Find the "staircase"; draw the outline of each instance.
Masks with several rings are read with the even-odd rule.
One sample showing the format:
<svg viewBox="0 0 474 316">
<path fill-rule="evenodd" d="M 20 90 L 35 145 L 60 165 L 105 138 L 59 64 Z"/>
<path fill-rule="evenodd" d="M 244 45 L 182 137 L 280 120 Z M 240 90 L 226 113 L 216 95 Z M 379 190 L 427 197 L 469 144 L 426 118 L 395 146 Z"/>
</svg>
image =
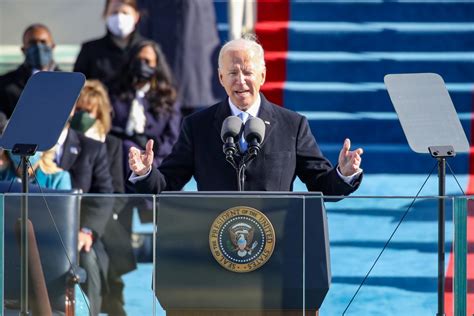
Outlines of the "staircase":
<svg viewBox="0 0 474 316">
<path fill-rule="evenodd" d="M 383 82 L 384 75 L 391 73 L 433 72 L 440 74 L 445 81 L 467 136 L 470 136 L 472 98 L 472 79 L 474 75 L 474 1 L 386 1 L 368 1 L 260 0 L 258 6 L 257 34 L 266 52 L 267 80 L 262 90 L 270 100 L 306 115 L 318 142 L 327 157 L 335 163 L 345 137 L 351 138 L 354 146 L 364 148 L 364 170 L 368 173 L 410 173 L 427 174 L 435 162 L 427 155 L 414 154 L 408 145 Z M 219 28 L 222 39 L 226 39 L 226 2 L 218 1 L 216 5 Z M 458 154 L 456 158 L 448 161 L 456 173 L 468 173 L 468 154 Z"/>
</svg>

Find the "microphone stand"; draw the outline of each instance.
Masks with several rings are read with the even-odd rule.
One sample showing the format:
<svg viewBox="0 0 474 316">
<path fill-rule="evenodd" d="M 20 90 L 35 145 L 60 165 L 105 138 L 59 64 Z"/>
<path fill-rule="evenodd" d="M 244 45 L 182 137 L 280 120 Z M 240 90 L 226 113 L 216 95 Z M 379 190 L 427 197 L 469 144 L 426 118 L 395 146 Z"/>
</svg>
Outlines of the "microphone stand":
<svg viewBox="0 0 474 316">
<path fill-rule="evenodd" d="M 237 187 L 238 191 L 245 191 L 245 171 L 250 162 L 254 160 L 257 156 L 260 149 L 259 145 L 255 140 L 255 144 L 249 145 L 249 150 L 243 154 L 245 155 L 237 154 L 229 148 L 236 148 L 229 145 L 224 144 L 224 151 L 226 155 L 226 160 L 232 165 L 236 172 L 237 178 Z M 234 154 L 238 158 L 240 158 L 238 165 L 234 158 Z"/>
<path fill-rule="evenodd" d="M 238 173 L 239 186 L 238 184 L 239 191 L 244 191 L 245 185 L 245 171 L 247 167 L 257 156 L 260 150 L 260 145 L 256 139 L 253 139 L 249 144 L 248 150 L 245 153 L 239 164 Z"/>
<path fill-rule="evenodd" d="M 237 180 L 238 191 L 243 191 L 242 183 L 241 178 L 240 171 L 241 173 L 241 164 L 237 165 L 237 164 L 234 158 L 234 155 L 239 156 L 241 156 L 236 154 L 237 153 L 237 149 L 235 145 L 234 138 L 229 136 L 223 146 L 223 150 L 225 154 L 226 161 L 230 163 L 236 172 Z"/>
<path fill-rule="evenodd" d="M 245 157 L 247 156 L 244 156 L 244 159 L 241 160 L 237 171 L 238 179 L 238 191 L 245 191 L 245 168 L 246 170 Z"/>
</svg>

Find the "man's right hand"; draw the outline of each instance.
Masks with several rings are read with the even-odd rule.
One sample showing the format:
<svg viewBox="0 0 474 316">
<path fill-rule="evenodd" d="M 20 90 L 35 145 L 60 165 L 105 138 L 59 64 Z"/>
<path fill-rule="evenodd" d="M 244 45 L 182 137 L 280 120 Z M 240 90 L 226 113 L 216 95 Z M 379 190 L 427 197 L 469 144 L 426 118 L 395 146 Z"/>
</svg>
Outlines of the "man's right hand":
<svg viewBox="0 0 474 316">
<path fill-rule="evenodd" d="M 135 147 L 131 147 L 129 151 L 129 166 L 132 172 L 138 176 L 146 175 L 150 170 L 153 163 L 154 156 L 153 147 L 154 141 L 150 139 L 146 144 L 146 150 L 142 151 Z"/>
<path fill-rule="evenodd" d="M 93 243 L 93 239 L 91 234 L 87 234 L 80 231 L 79 230 L 78 241 L 78 250 L 79 252 L 83 250 L 86 252 L 89 252 L 91 248 Z"/>
</svg>

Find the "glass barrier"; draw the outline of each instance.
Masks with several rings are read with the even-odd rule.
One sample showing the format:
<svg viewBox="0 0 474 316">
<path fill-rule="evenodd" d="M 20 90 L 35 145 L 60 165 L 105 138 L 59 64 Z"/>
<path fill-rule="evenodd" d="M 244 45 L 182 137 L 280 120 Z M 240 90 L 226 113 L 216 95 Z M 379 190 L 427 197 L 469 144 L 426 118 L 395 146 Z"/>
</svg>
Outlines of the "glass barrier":
<svg viewBox="0 0 474 316">
<path fill-rule="evenodd" d="M 2 262 L 4 263 L 4 301 L 2 305 L 6 315 L 18 315 L 21 310 L 26 308 L 31 311 L 31 315 L 89 315 L 89 310 L 106 312 L 111 315 L 118 315 L 125 295 L 124 308 L 129 315 L 154 315 L 154 295 L 152 289 L 152 255 L 145 256 L 152 248 L 152 230 L 138 234 L 134 232 L 134 225 L 140 226 L 140 220 L 152 226 L 155 206 L 153 196 L 97 195 L 62 194 L 48 193 L 44 194 L 32 193 L 28 195 L 8 193 L 2 196 L 4 204 L 4 226 L 3 235 L 5 248 Z M 22 279 L 21 242 L 21 229 L 20 220 L 26 205 L 28 210 L 28 269 L 27 296 L 22 288 L 26 285 Z M 136 258 L 142 259 L 137 264 Z"/>
<path fill-rule="evenodd" d="M 466 235 L 461 228 L 455 229 L 454 224 L 461 225 L 466 222 L 466 216 L 461 209 L 467 202 L 467 197 L 370 197 L 355 196 L 351 197 L 324 197 L 327 217 L 327 231 L 330 242 L 330 287 L 320 308 L 321 314 L 330 315 L 423 315 L 436 314 L 438 306 L 438 214 L 440 201 L 444 201 L 446 217 L 445 225 L 444 268 L 446 276 L 442 298 L 448 315 L 466 315 L 466 308 L 462 306 L 466 293 L 467 272 L 459 267 L 466 258 Z M 310 281 L 321 280 L 321 275 L 312 274 L 314 266 L 304 264 L 298 269 L 287 270 L 285 265 L 281 263 L 279 272 L 292 274 L 294 283 L 301 282 L 300 288 L 292 288 L 284 282 L 280 283 L 281 296 L 273 297 L 267 284 L 261 285 L 258 297 L 249 300 L 244 295 L 250 294 L 234 279 L 245 279 L 236 272 L 222 266 L 222 260 L 233 267 L 230 256 L 222 254 L 228 249 L 235 250 L 238 246 L 225 240 L 217 251 L 219 255 L 210 257 L 209 252 L 216 251 L 212 245 L 212 236 L 204 233 L 215 226 L 218 237 L 224 237 L 231 224 L 225 224 L 239 216 L 246 207 L 260 209 L 273 222 L 273 209 L 258 199 L 271 198 L 271 194 L 258 196 L 244 194 L 238 199 L 218 193 L 182 193 L 160 194 L 157 221 L 158 229 L 157 250 L 157 283 L 177 283 L 167 270 L 165 279 L 160 279 L 160 250 L 165 249 L 165 259 L 173 255 L 185 266 L 199 276 L 180 275 L 189 283 L 192 278 L 195 284 L 181 283 L 180 288 L 203 293 L 199 303 L 180 295 L 180 302 L 165 302 L 165 308 L 176 308 L 173 304 L 179 305 L 192 304 L 186 308 L 196 307 L 204 311 L 211 304 L 219 304 L 213 301 L 215 297 L 201 287 L 210 277 L 193 265 L 197 258 L 179 253 L 190 249 L 183 238 L 188 230 L 196 230 L 196 225 L 206 227 L 200 234 L 191 234 L 195 253 L 208 251 L 207 264 L 213 265 L 213 269 L 221 268 L 222 277 L 231 284 L 222 284 L 215 290 L 220 293 L 234 293 L 228 310 L 238 310 L 242 301 L 250 302 L 255 309 L 276 308 L 265 303 L 268 297 L 284 306 L 287 293 L 302 290 L 296 301 L 302 310 L 311 311 L 310 303 L 320 295 L 321 284 L 313 287 Z M 293 251 L 300 250 L 305 263 L 321 253 L 321 242 L 312 235 L 311 225 L 306 221 L 314 208 L 306 209 L 296 211 L 301 213 L 299 222 L 285 222 L 284 228 L 288 226 L 302 230 L 301 243 L 295 242 Z M 187 227 L 172 239 L 170 232 L 177 229 L 172 228 L 160 233 L 160 221 L 163 217 L 163 199 L 169 199 L 164 203 L 166 213 L 176 216 L 174 223 L 187 223 Z M 267 272 L 277 278 L 274 268 L 276 261 L 272 256 L 257 272 L 251 272 L 258 280 Z M 302 205 L 313 199 L 320 200 L 319 196 L 291 194 L 276 194 L 281 199 L 303 199 Z M 284 256 L 282 241 L 287 242 L 288 235 L 275 228 L 277 253 Z M 211 242 L 211 251 L 207 247 L 207 237 Z M 242 209 L 232 213 L 232 206 Z M 176 252 L 167 248 L 174 244 Z M 226 288 L 228 287 L 242 295 L 238 295 Z M 172 222 L 165 214 L 165 222 Z M 164 288 L 160 291 L 164 294 L 168 290 Z M 288 210 L 285 202 L 281 207 Z"/>
<path fill-rule="evenodd" d="M 167 192 L 160 195 L 123 195 L 29 194 L 27 203 L 30 223 L 28 233 L 28 307 L 32 315 L 43 313 L 45 308 L 68 315 L 88 315 L 89 308 L 108 308 L 110 316 L 122 305 L 128 315 L 207 315 L 214 310 L 225 311 L 227 315 L 252 315 L 259 310 L 275 311 L 284 309 L 288 315 L 312 314 L 319 309 L 321 315 L 436 315 L 438 303 L 438 209 L 440 201 L 444 201 L 446 208 L 444 269 L 446 276 L 444 301 L 447 315 L 466 315 L 473 293 L 468 293 L 474 262 L 469 261 L 468 251 L 473 251 L 469 226 L 474 209 L 474 203 L 467 197 L 344 197 L 324 197 L 324 204 L 318 194 L 298 193 L 257 193 Z M 0 223 L 3 227 L 0 242 L 3 268 L 0 290 L 4 315 L 18 315 L 21 305 L 20 224 L 23 194 L 2 194 Z M 93 281 L 108 279 L 109 286 L 92 295 Z M 90 242 L 88 229 L 92 230 L 92 251 L 87 251 Z M 94 263 L 99 272 L 94 275 Z"/>
<path fill-rule="evenodd" d="M 3 316 L 3 312 L 4 300 L 3 302 L 4 294 L 4 263 L 5 259 L 4 250 L 4 233 L 3 235 L 4 229 L 4 199 L 3 195 L 0 195 L 0 259 L 1 257 L 0 264 L 0 306 L 2 307 L 0 311 L 0 315 Z"/>
</svg>

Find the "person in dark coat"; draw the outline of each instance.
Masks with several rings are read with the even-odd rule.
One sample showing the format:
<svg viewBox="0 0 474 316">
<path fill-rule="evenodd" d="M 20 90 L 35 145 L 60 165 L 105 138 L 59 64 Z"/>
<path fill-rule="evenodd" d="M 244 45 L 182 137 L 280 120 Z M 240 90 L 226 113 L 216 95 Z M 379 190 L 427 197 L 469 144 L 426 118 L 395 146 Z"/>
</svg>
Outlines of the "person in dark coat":
<svg viewBox="0 0 474 316">
<path fill-rule="evenodd" d="M 128 155 L 129 148 L 133 146 L 144 149 L 147 139 L 153 139 L 155 143 L 154 152 L 154 165 L 158 166 L 161 162 L 170 152 L 178 137 L 181 120 L 181 115 L 176 98 L 176 91 L 173 85 L 170 71 L 165 58 L 158 44 L 152 41 L 144 41 L 134 48 L 111 93 L 112 105 L 114 111 L 112 133 L 123 140 L 125 154 Z M 129 173 L 128 164 L 125 164 L 125 174 Z"/>
<path fill-rule="evenodd" d="M 89 298 L 90 315 L 98 315 L 100 311 L 102 294 L 108 289 L 103 287 L 107 275 L 110 260 L 103 242 L 106 227 L 112 216 L 114 200 L 109 196 L 103 197 L 83 197 L 81 201 L 81 215 L 78 245 L 80 254 L 80 266 L 86 270 L 87 274 L 86 282 L 81 284 Z M 59 154 L 56 158 L 59 166 L 71 174 L 72 187 L 82 189 L 83 193 L 113 193 L 112 180 L 109 169 L 106 145 L 98 141 L 91 139 L 67 126 L 58 140 Z"/>
<path fill-rule="evenodd" d="M 238 185 L 234 168 L 228 163 L 222 150 L 221 129 L 224 120 L 230 116 L 243 116 L 242 121 L 261 119 L 265 130 L 265 136 L 260 145 L 260 152 L 247 168 L 245 172 L 245 191 L 292 191 L 294 179 L 298 176 L 310 191 L 319 191 L 326 195 L 346 195 L 356 190 L 360 184 L 362 177 L 361 161 L 362 149 L 350 150 L 350 140 L 346 139 L 339 155 L 338 165 L 334 167 L 322 154 L 304 116 L 271 103 L 260 93 L 260 87 L 265 81 L 266 73 L 263 48 L 251 39 L 244 38 L 229 42 L 222 48 L 219 57 L 219 78 L 228 95 L 228 99 L 184 119 L 180 136 L 171 153 L 163 162 L 159 168 L 152 168 L 153 151 L 151 139 L 147 144 L 145 153 L 134 147 L 129 151 L 129 164 L 133 173 L 130 179 L 134 181 L 138 192 L 145 193 L 158 193 L 162 191 L 178 191 L 194 176 L 199 191 L 237 191 Z M 240 143 L 237 147 L 240 153 L 233 158 L 238 161 L 249 152 Z"/>
<path fill-rule="evenodd" d="M 81 132 L 86 136 L 106 144 L 109 163 L 109 169 L 111 174 L 114 193 L 124 193 L 124 184 L 122 144 L 121 139 L 110 134 L 112 109 L 106 89 L 98 80 L 87 80 L 76 103 L 75 113 L 71 121 L 71 127 Z M 103 295 L 101 311 L 112 315 L 125 315 L 123 293 L 124 283 L 120 276 L 136 268 L 136 262 L 131 243 L 131 210 L 126 198 L 116 197 L 114 201 L 113 215 L 107 224 L 102 240 L 110 260 L 107 276 L 107 290 Z"/>
<path fill-rule="evenodd" d="M 55 45 L 52 35 L 48 27 L 42 24 L 32 24 L 26 28 L 23 34 L 21 50 L 25 56 L 25 60 L 17 69 L 0 76 L 0 111 L 4 113 L 9 119 L 30 76 L 39 71 L 58 71 L 59 69 L 56 65 L 53 58 L 53 52 Z"/>
<path fill-rule="evenodd" d="M 73 188 L 81 189 L 83 193 L 112 193 L 113 189 L 105 145 L 71 129 L 68 124 L 62 133 L 56 145 L 55 156 L 55 162 L 62 169 L 69 172 Z M 98 315 L 98 310 L 96 301 L 97 295 L 100 299 L 101 289 L 100 285 L 102 276 L 107 275 L 109 259 L 101 239 L 104 233 L 107 224 L 112 214 L 113 203 L 107 203 L 111 200 L 104 198 L 82 198 L 81 206 L 80 230 L 78 234 L 78 245 L 80 253 L 80 265 L 87 271 L 87 280 L 85 286 L 92 310 L 91 315 Z M 1 79 L 0 106 L 7 116 L 11 115 L 28 78 L 37 71 L 58 70 L 51 55 L 55 45 L 51 34 L 47 27 L 41 24 L 33 24 L 26 29 L 23 36 L 23 50 L 25 54 L 25 61 L 22 66 L 10 75 L 8 74 Z M 10 104 L 3 100 L 13 100 Z"/>
<path fill-rule="evenodd" d="M 178 99 L 182 107 L 183 116 L 207 107 L 225 97 L 219 85 L 217 74 L 215 70 L 217 65 L 217 56 L 220 44 L 217 28 L 214 5 L 212 0 L 140 0 L 140 7 L 148 14 L 141 19 L 140 28 L 143 35 L 156 41 L 161 47 L 171 67 L 178 91 Z"/>
<path fill-rule="evenodd" d="M 72 128 L 84 134 L 85 136 L 106 144 L 109 161 L 110 171 L 114 189 L 114 193 L 124 193 L 124 184 L 122 150 L 122 141 L 118 138 L 110 134 L 111 126 L 112 109 L 107 91 L 103 84 L 97 80 L 86 80 L 76 103 L 74 114 L 70 122 Z"/>
<path fill-rule="evenodd" d="M 144 40 L 136 28 L 138 22 L 140 17 L 136 0 L 107 0 L 106 2 L 103 16 L 106 22 L 107 32 L 104 37 L 83 43 L 74 66 L 74 71 L 83 73 L 87 79 L 96 79 L 101 81 L 110 90 L 112 81 L 128 58 L 129 51 L 137 44 Z"/>
</svg>

